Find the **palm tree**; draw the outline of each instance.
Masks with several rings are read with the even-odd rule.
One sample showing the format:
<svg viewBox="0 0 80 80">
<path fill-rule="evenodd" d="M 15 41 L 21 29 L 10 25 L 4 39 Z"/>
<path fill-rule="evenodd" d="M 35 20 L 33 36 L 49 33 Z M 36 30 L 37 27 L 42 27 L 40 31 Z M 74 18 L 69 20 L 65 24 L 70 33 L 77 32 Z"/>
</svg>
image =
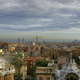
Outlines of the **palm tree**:
<svg viewBox="0 0 80 80">
<path fill-rule="evenodd" d="M 12 64 L 14 65 L 16 70 L 16 74 L 18 78 L 18 80 L 20 80 L 21 76 L 20 69 L 25 63 L 25 62 L 24 58 L 22 54 L 19 53 L 15 55 L 12 60 Z"/>
</svg>

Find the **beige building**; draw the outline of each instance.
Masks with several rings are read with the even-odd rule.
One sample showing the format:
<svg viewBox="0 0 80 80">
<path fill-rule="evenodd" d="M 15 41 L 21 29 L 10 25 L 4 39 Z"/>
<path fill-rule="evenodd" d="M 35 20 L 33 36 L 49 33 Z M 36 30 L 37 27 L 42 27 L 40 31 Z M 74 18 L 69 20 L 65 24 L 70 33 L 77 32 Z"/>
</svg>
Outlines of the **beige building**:
<svg viewBox="0 0 80 80">
<path fill-rule="evenodd" d="M 58 65 L 54 64 L 54 60 L 49 60 L 48 67 L 37 67 L 36 72 L 36 80 L 54 80 L 54 76 L 57 70 L 57 66 Z"/>
<path fill-rule="evenodd" d="M 23 74 L 23 79 L 25 79 L 27 74 L 27 65 L 23 65 L 20 70 L 20 73 Z"/>
<path fill-rule="evenodd" d="M 63 67 L 66 63 L 67 57 L 60 56 L 59 58 L 58 56 L 58 69 L 62 69 Z"/>
<path fill-rule="evenodd" d="M 36 80 L 51 80 L 53 78 L 52 75 L 52 67 L 37 67 L 36 72 Z"/>
</svg>

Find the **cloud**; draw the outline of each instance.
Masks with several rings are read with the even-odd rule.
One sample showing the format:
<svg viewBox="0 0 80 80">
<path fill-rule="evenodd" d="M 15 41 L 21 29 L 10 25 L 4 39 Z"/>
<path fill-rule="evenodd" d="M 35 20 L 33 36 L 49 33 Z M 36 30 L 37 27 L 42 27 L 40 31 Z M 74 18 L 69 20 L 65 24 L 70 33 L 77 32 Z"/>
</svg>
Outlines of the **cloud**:
<svg viewBox="0 0 80 80">
<path fill-rule="evenodd" d="M 59 33 L 61 33 L 62 36 L 62 32 L 64 35 L 64 33 L 68 35 L 69 34 L 79 34 L 79 28 L 78 30 L 80 23 L 80 1 L 78 0 L 5 0 L 7 1 L 3 0 L 0 0 L 0 31 L 3 31 L 8 32 L 6 31 L 12 32 L 18 32 L 22 33 L 22 32 L 26 33 L 33 32 L 36 34 L 38 34 L 34 32 L 40 32 L 38 31 L 46 32 L 45 36 L 47 34 L 49 34 L 49 32 L 58 34 Z M 13 34 L 16 35 L 15 33 Z M 30 33 L 29 35 L 31 35 Z M 74 32 L 75 31 L 77 32 Z"/>
</svg>

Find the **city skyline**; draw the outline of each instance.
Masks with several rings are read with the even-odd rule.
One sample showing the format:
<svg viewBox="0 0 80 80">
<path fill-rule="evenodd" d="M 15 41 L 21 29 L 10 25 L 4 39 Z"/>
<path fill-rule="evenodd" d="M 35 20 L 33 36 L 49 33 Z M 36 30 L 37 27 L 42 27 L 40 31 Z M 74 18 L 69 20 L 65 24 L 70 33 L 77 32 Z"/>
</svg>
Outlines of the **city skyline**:
<svg viewBox="0 0 80 80">
<path fill-rule="evenodd" d="M 16 39 L 18 38 L 33 39 L 34 36 L 42 36 L 44 40 L 45 39 L 61 39 L 65 40 L 67 39 L 71 40 L 78 39 L 80 40 L 80 1 L 78 0 L 47 0 L 16 0 L 0 0 L 0 38 L 3 39 Z"/>
</svg>

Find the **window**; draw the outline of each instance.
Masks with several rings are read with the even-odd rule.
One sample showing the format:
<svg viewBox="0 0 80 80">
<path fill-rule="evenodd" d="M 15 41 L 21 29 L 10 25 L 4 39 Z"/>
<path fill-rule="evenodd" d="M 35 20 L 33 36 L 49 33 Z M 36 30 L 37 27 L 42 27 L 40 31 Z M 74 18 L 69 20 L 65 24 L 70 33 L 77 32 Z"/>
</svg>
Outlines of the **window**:
<svg viewBox="0 0 80 80">
<path fill-rule="evenodd" d="M 68 77 L 67 80 L 70 80 Z"/>
<path fill-rule="evenodd" d="M 70 77 L 70 80 L 73 80 L 73 77 Z"/>
<path fill-rule="evenodd" d="M 50 80 L 50 77 L 47 77 L 47 80 Z"/>
<path fill-rule="evenodd" d="M 42 80 L 42 77 L 39 77 L 39 80 Z"/>
</svg>

